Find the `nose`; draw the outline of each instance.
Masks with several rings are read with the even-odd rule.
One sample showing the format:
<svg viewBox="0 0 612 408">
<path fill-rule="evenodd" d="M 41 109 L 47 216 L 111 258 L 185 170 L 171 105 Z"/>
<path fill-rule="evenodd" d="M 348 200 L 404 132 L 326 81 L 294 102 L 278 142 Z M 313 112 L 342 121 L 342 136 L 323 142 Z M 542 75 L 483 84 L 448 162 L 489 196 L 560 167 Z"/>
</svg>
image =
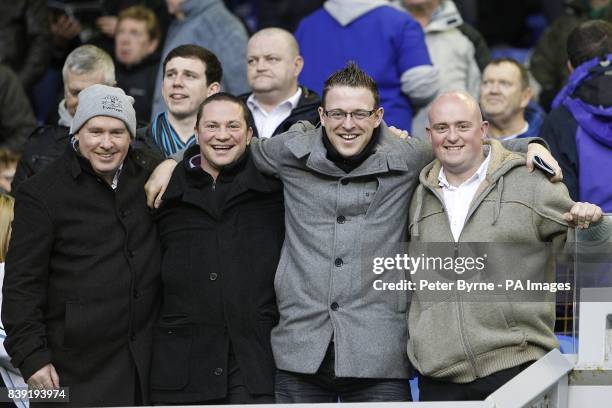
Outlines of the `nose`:
<svg viewBox="0 0 612 408">
<path fill-rule="evenodd" d="M 173 84 L 172 82 L 173 87 L 181 87 L 183 86 L 182 81 L 182 76 L 179 72 L 179 74 L 176 74 L 173 80 Z"/>
<path fill-rule="evenodd" d="M 265 58 L 259 58 L 256 63 L 256 67 L 257 71 L 262 71 L 266 69 L 266 63 L 264 59 Z"/>
<path fill-rule="evenodd" d="M 342 124 L 343 128 L 348 129 L 354 128 L 355 124 L 354 120 L 351 114 L 346 114 L 342 122 Z"/>
<path fill-rule="evenodd" d="M 230 137 L 230 135 L 226 127 L 220 127 L 215 136 L 217 140 L 222 141 L 228 140 Z"/>
<path fill-rule="evenodd" d="M 459 138 L 458 132 L 454 126 L 451 126 L 446 137 L 447 141 L 452 142 L 454 142 L 458 140 Z"/>
<path fill-rule="evenodd" d="M 105 133 L 102 137 L 100 143 L 100 147 L 103 149 L 107 150 L 111 149 L 113 145 L 112 146 L 111 136 L 109 133 Z"/>
</svg>

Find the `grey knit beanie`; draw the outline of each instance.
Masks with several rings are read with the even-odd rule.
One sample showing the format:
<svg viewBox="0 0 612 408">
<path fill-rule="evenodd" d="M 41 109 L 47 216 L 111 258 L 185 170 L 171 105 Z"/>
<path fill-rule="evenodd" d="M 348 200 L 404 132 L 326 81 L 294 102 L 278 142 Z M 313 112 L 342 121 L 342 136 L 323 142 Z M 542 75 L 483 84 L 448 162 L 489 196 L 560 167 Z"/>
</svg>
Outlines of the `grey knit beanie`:
<svg viewBox="0 0 612 408">
<path fill-rule="evenodd" d="M 86 88 L 79 93 L 77 110 L 74 116 L 70 130 L 70 134 L 72 135 L 79 131 L 84 124 L 90 119 L 97 116 L 110 116 L 122 120 L 125 124 L 133 139 L 136 133 L 136 117 L 134 107 L 133 109 L 134 98 L 125 94 L 123 90 L 119 88 L 100 84 L 96 84 Z"/>
</svg>

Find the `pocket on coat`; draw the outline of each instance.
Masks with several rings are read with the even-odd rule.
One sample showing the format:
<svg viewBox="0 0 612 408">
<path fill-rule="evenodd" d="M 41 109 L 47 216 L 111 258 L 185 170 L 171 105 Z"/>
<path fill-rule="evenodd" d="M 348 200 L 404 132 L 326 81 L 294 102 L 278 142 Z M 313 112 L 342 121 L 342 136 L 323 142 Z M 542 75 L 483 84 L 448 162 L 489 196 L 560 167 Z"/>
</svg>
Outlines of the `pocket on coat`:
<svg viewBox="0 0 612 408">
<path fill-rule="evenodd" d="M 151 372 L 151 388 L 161 390 L 176 390 L 184 388 L 189 383 L 190 358 L 193 340 L 193 329 L 189 326 L 157 326 L 153 338 L 153 350 Z"/>
</svg>

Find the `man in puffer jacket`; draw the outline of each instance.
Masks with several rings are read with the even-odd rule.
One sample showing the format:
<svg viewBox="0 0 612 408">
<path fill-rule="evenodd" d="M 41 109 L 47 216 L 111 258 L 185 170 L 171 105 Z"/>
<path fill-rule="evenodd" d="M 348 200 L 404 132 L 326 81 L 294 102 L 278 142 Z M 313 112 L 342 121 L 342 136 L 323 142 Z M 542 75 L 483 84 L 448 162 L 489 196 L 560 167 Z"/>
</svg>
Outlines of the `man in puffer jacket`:
<svg viewBox="0 0 612 408">
<path fill-rule="evenodd" d="M 543 173 L 530 175 L 524 164 L 524 156 L 505 150 L 497 140 L 485 140 L 488 123 L 483 121 L 477 102 L 465 93 L 454 92 L 441 95 L 430 108 L 428 133 L 436 159 L 422 170 L 418 187 L 411 202 L 409 231 L 413 242 L 453 242 L 453 248 L 463 248 L 462 243 L 504 243 L 503 248 L 492 247 L 496 256 L 489 255 L 483 276 L 488 279 L 496 271 L 501 271 L 507 276 L 517 273 L 525 280 L 550 283 L 555 281 L 551 256 L 541 248 L 550 243 L 553 249 L 562 249 L 573 226 L 587 229 L 578 231 L 588 240 L 609 239 L 612 223 L 601 221 L 601 208 L 588 203 L 574 203 L 563 184 L 549 182 Z M 524 301 L 525 293 L 513 294 L 508 292 L 466 293 L 456 285 L 454 290 L 431 297 L 432 292 L 417 291 L 412 300 L 409 316 L 409 334 L 408 353 L 411 361 L 421 374 L 419 385 L 421 400 L 482 400 L 539 358 L 558 346 L 554 333 L 554 293 L 549 293 L 536 301 Z M 451 282 L 459 277 L 451 273 Z M 517 295 L 520 301 L 511 302 Z M 432 280 L 429 269 L 427 279 Z"/>
</svg>

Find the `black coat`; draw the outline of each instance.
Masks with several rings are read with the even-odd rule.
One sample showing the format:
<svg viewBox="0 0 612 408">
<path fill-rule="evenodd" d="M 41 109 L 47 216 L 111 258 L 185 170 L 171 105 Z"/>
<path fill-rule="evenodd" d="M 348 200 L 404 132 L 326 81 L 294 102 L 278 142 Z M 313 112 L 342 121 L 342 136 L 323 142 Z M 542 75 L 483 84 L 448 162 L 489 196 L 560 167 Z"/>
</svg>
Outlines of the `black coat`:
<svg viewBox="0 0 612 408">
<path fill-rule="evenodd" d="M 189 168 L 189 159 L 198 153 L 199 146 L 193 146 L 187 152 L 183 161 L 176 168 L 164 197 L 164 204 L 156 216 L 162 247 L 163 304 L 154 340 L 151 384 L 153 401 L 182 403 L 224 398 L 227 390 L 227 363 L 230 344 L 234 352 L 247 388 L 250 394 L 273 394 L 275 368 L 270 341 L 270 332 L 278 319 L 274 287 L 274 277 L 284 236 L 282 185 L 278 180 L 260 175 L 247 155 L 229 171 L 222 171 L 213 187 L 213 179 L 199 167 Z"/>
<path fill-rule="evenodd" d="M 150 121 L 153 97 L 156 83 L 157 74 L 160 62 L 159 58 L 159 54 L 156 53 L 148 57 L 140 63 L 133 66 L 126 66 L 116 61 L 116 72 L 117 86 L 123 89 L 128 95 L 132 96 L 135 100 L 134 106 L 138 124 L 145 127 Z"/>
<path fill-rule="evenodd" d="M 160 288 L 160 252 L 155 225 L 147 207 L 143 186 L 149 175 L 134 159 L 131 151 L 125 160 L 116 191 L 94 173 L 89 163 L 69 148 L 62 157 L 22 184 L 17 191 L 11 243 L 7 256 L 3 295 L 2 319 L 7 333 L 5 345 L 12 362 L 26 379 L 47 363 L 52 363 L 58 371 L 61 386 L 69 386 L 71 406 L 132 405 L 147 398 L 153 326 L 159 310 Z"/>
<path fill-rule="evenodd" d="M 318 107 L 322 104 L 319 95 L 315 92 L 305 87 L 301 86 L 302 94 L 295 109 L 292 110 L 290 116 L 285 119 L 275 130 L 272 136 L 276 136 L 289 130 L 290 127 L 299 121 L 307 121 L 316 126 L 320 120 L 318 112 Z M 253 130 L 253 136 L 259 137 L 258 132 L 251 114 L 249 124 Z M 240 97 L 245 103 L 251 94 L 247 93 L 240 96 Z"/>
</svg>

